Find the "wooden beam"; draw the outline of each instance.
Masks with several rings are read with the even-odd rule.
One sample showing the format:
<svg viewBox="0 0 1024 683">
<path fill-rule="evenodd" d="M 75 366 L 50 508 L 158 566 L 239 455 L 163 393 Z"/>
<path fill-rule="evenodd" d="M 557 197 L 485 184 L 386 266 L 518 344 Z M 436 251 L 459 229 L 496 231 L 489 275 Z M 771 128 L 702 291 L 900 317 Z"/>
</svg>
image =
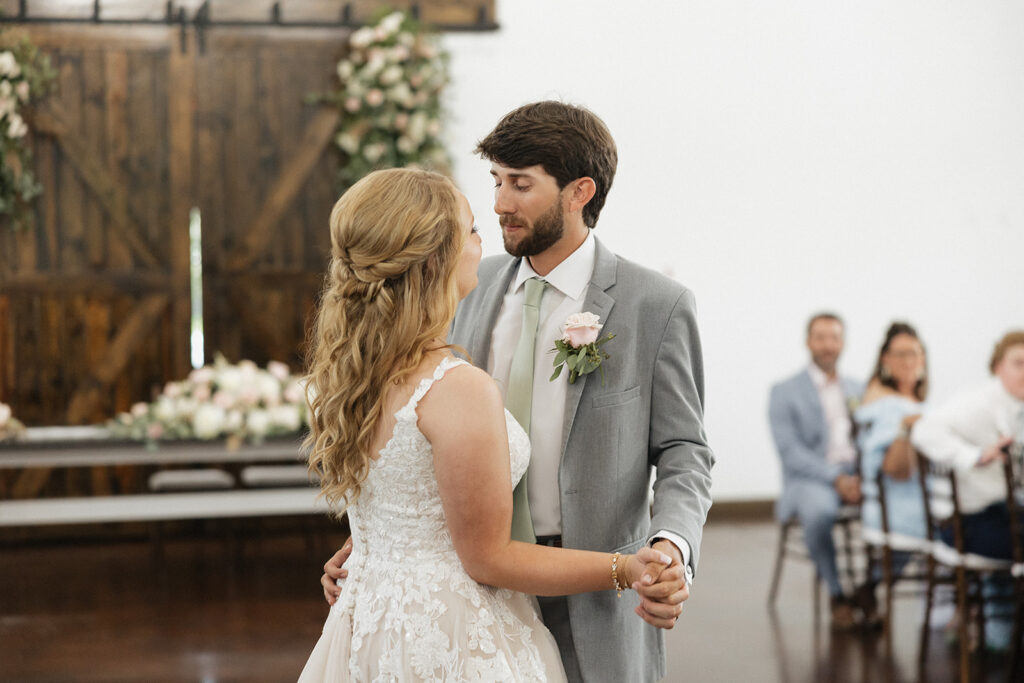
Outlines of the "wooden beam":
<svg viewBox="0 0 1024 683">
<path fill-rule="evenodd" d="M 191 342 L 190 253 L 189 219 L 195 196 L 193 180 L 195 126 L 194 121 L 197 97 L 196 74 L 196 38 L 194 30 L 185 34 L 184 50 L 172 49 L 168 57 L 168 99 L 170 208 L 168 237 L 170 274 L 176 291 L 171 301 L 169 362 L 165 364 L 165 372 L 169 371 L 172 377 L 183 377 L 190 367 Z"/>
<path fill-rule="evenodd" d="M 126 197 L 104 167 L 96 161 L 93 155 L 75 134 L 69 133 L 70 129 L 59 113 L 51 108 L 37 110 L 33 116 L 33 124 L 37 132 L 53 136 L 64 155 L 76 169 L 81 179 L 93 192 L 111 219 L 113 226 L 130 247 L 135 255 L 147 266 L 156 267 L 162 263 L 156 255 L 157 251 L 134 218 Z"/>
<path fill-rule="evenodd" d="M 71 273 L 35 272 L 29 271 L 12 274 L 0 281 L 0 296 L 13 294 L 50 296 L 55 295 L 69 295 L 87 293 L 97 296 L 124 295 L 128 296 L 173 291 L 172 282 L 169 276 L 163 272 L 142 271 L 91 273 Z M 186 284 L 183 293 L 187 296 L 189 291 Z"/>
<path fill-rule="evenodd" d="M 81 383 L 71 399 L 68 410 L 68 424 L 76 424 L 89 417 L 95 408 L 100 405 L 109 391 L 110 386 L 124 370 L 131 359 L 136 348 L 148 340 L 151 332 L 168 306 L 170 298 L 165 294 L 154 294 L 141 301 L 122 326 L 108 346 L 101 362 Z"/>
<path fill-rule="evenodd" d="M 273 229 L 302 189 L 303 184 L 330 143 L 338 123 L 339 115 L 337 109 L 324 107 L 320 110 L 305 128 L 303 138 L 297 147 L 297 153 L 290 159 L 272 184 L 273 189 L 257 214 L 257 218 L 242 234 L 246 235 L 244 240 L 226 260 L 226 269 L 231 271 L 244 270 L 257 260 L 272 239 Z"/>
</svg>

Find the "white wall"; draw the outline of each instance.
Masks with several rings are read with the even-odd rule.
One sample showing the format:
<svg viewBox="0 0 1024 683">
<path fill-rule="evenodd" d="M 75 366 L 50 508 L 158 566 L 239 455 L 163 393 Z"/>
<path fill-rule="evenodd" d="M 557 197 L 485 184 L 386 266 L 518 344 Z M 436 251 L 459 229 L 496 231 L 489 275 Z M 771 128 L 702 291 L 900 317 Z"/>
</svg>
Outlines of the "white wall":
<svg viewBox="0 0 1024 683">
<path fill-rule="evenodd" d="M 837 310 L 849 323 L 843 371 L 865 378 L 885 328 L 896 317 L 916 324 L 929 349 L 935 401 L 985 377 L 991 344 L 1008 328 L 1024 326 L 1024 3 L 1014 0 L 871 0 L 849 4 L 831 0 L 647 0 L 498 0 L 500 32 L 446 36 L 452 59 L 450 135 L 458 182 L 467 194 L 485 235 L 485 253 L 501 251 L 486 164 L 470 152 L 506 111 L 532 100 L 554 98 L 585 105 L 605 119 L 617 141 L 621 163 L 597 229 L 604 243 L 628 258 L 669 273 L 695 291 L 704 346 L 707 383 L 706 424 L 718 461 L 714 472 L 716 501 L 774 497 L 781 480 L 765 418 L 769 384 L 804 364 L 803 327 L 808 314 L 819 309 Z"/>
</svg>

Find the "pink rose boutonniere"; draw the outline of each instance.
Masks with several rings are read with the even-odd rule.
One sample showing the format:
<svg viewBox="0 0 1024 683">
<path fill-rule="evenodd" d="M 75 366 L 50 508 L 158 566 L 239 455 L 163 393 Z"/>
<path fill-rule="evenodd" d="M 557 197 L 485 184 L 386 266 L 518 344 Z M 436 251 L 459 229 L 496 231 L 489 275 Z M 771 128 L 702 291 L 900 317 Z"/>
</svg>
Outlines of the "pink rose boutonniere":
<svg viewBox="0 0 1024 683">
<path fill-rule="evenodd" d="M 590 312 L 583 312 L 570 315 L 565 322 L 563 335 L 561 339 L 556 340 L 554 351 L 556 355 L 553 363 L 555 370 L 549 381 L 554 381 L 561 373 L 564 365 L 569 366 L 569 384 L 574 383 L 578 377 L 600 369 L 603 386 L 604 378 L 602 362 L 611 356 L 600 348 L 616 335 L 607 335 L 599 340 L 599 335 L 603 325 L 599 324 L 600 317 Z"/>
</svg>

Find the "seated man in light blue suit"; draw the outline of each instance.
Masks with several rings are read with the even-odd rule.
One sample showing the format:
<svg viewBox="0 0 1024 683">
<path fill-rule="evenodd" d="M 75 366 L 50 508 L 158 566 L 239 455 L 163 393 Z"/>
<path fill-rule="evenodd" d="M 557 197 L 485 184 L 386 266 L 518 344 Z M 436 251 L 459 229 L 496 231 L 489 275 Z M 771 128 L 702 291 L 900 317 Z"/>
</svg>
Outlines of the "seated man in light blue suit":
<svg viewBox="0 0 1024 683">
<path fill-rule="evenodd" d="M 838 575 L 832 529 L 842 503 L 858 503 L 861 497 L 849 403 L 861 395 L 861 387 L 856 381 L 837 376 L 836 365 L 843 348 L 843 322 L 831 312 L 812 316 L 807 327 L 807 344 L 812 362 L 808 368 L 771 388 L 768 419 L 783 468 L 783 492 L 776 505 L 776 515 L 780 522 L 797 517 L 803 528 L 809 554 L 815 563 L 819 575 L 829 588 L 832 600 L 832 626 L 834 630 L 847 630 L 857 625 L 851 602 L 843 593 Z"/>
</svg>

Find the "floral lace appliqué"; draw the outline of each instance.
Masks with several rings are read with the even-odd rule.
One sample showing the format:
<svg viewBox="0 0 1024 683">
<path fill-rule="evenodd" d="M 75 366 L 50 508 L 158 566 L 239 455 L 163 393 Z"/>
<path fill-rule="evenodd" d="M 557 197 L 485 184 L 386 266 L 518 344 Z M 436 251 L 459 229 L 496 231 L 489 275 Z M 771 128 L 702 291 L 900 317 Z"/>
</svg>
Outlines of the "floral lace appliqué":
<svg viewBox="0 0 1024 683">
<path fill-rule="evenodd" d="M 422 381 L 407 404 L 397 412 L 393 436 L 371 467 L 358 501 L 347 510 L 354 544 L 341 597 L 332 608 L 324 633 L 336 628 L 343 643 L 348 638 L 348 680 L 378 683 L 396 681 L 546 681 L 544 665 L 534 639 L 536 629 L 542 628 L 528 596 L 475 583 L 463 569 L 448 533 L 435 476 L 431 446 L 418 428 L 416 407 L 432 385 L 450 369 L 466 362 L 446 356 L 432 376 Z M 529 461 L 529 439 L 520 427 L 506 412 L 513 484 L 524 474 Z"/>
</svg>

